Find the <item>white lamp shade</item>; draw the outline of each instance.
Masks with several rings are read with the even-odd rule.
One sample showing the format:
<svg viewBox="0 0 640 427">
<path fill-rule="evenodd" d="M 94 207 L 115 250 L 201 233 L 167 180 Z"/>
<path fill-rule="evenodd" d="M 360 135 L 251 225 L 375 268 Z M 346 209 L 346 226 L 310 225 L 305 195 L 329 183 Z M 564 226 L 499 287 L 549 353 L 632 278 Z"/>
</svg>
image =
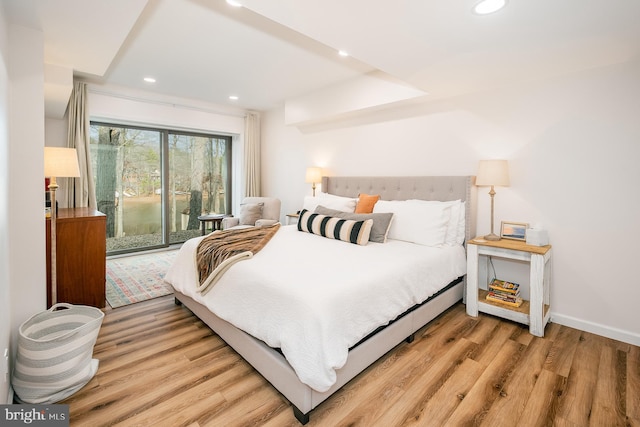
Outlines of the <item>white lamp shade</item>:
<svg viewBox="0 0 640 427">
<path fill-rule="evenodd" d="M 321 173 L 321 168 L 317 167 L 310 167 L 306 169 L 305 182 L 310 183 L 318 183 L 321 181 L 322 171 Z"/>
<path fill-rule="evenodd" d="M 510 184 L 508 168 L 508 160 L 480 160 L 476 180 L 476 186 L 509 186 Z"/>
<path fill-rule="evenodd" d="M 44 177 L 80 177 L 79 167 L 76 149 L 72 148 L 52 147 L 44 147 Z"/>
</svg>

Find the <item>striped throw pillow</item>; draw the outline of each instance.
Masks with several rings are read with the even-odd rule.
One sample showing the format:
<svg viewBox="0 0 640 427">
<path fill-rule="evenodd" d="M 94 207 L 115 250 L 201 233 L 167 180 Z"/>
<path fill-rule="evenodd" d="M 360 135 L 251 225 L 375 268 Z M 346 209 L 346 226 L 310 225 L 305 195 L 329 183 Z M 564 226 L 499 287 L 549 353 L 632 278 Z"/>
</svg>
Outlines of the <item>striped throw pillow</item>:
<svg viewBox="0 0 640 427">
<path fill-rule="evenodd" d="M 319 214 L 303 209 L 300 214 L 299 220 L 297 226 L 299 231 L 307 232 L 313 234 L 319 235 L 327 238 L 339 240 L 360 245 L 366 245 L 373 225 L 373 220 L 369 219 L 360 221 L 343 219 Z"/>
</svg>

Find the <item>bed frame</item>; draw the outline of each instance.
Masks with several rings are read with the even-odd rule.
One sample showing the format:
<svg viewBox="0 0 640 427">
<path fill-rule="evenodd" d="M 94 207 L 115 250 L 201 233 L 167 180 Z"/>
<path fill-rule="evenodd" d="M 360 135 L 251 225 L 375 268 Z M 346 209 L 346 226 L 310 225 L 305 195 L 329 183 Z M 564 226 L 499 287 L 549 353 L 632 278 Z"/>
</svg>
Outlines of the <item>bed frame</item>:
<svg viewBox="0 0 640 427">
<path fill-rule="evenodd" d="M 321 393 L 302 383 L 281 353 L 216 316 L 205 307 L 184 294 L 175 291 L 176 304 L 182 303 L 214 331 L 289 400 L 292 405 L 295 416 L 303 425 L 308 422 L 310 412 L 354 377 L 404 340 L 412 341 L 414 333 L 461 299 L 464 291 L 464 281 L 457 281 L 445 291 L 410 311 L 383 329 L 351 349 L 346 364 L 337 371 L 337 382 L 327 391 Z M 415 199 L 447 201 L 460 199 L 466 202 L 466 241 L 475 237 L 476 203 L 476 192 L 473 176 L 439 176 L 435 177 L 322 177 L 322 191 L 339 196 L 356 197 L 359 193 L 380 194 L 382 200 L 400 200 Z"/>
</svg>

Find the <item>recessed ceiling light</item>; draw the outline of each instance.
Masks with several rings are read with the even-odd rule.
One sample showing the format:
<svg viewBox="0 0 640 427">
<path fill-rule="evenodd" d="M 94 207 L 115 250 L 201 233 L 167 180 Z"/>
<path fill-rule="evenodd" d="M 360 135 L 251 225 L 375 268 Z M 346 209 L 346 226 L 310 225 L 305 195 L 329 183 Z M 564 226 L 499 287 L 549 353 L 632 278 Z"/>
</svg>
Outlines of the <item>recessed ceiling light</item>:
<svg viewBox="0 0 640 427">
<path fill-rule="evenodd" d="M 156 81 L 156 79 L 152 77 L 144 77 L 144 79 L 143 80 L 148 83 L 155 83 Z"/>
<path fill-rule="evenodd" d="M 473 10 L 476 14 L 480 15 L 484 15 L 493 13 L 503 8 L 506 4 L 506 0 L 482 0 L 475 5 Z"/>
<path fill-rule="evenodd" d="M 343 57 L 347 57 L 349 56 L 348 52 L 347 52 L 343 50 L 339 50 L 338 53 L 339 55 Z"/>
<path fill-rule="evenodd" d="M 234 7 L 242 7 L 242 4 L 240 2 L 233 0 L 226 0 L 226 2 L 230 5 Z"/>
<path fill-rule="evenodd" d="M 239 97 L 235 95 L 231 95 L 230 94 L 229 99 L 235 101 L 239 99 Z"/>
</svg>

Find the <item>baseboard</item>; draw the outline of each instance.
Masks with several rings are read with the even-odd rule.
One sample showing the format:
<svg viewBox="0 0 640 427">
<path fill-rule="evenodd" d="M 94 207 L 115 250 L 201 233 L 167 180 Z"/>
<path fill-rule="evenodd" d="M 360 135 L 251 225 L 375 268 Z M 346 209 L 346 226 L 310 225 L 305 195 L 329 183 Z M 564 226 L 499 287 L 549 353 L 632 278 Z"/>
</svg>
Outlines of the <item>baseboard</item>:
<svg viewBox="0 0 640 427">
<path fill-rule="evenodd" d="M 616 340 L 638 346 L 640 346 L 640 334 L 634 333 L 630 331 L 614 328 L 568 316 L 552 313 L 551 318 L 552 322 L 584 331 Z"/>
</svg>

